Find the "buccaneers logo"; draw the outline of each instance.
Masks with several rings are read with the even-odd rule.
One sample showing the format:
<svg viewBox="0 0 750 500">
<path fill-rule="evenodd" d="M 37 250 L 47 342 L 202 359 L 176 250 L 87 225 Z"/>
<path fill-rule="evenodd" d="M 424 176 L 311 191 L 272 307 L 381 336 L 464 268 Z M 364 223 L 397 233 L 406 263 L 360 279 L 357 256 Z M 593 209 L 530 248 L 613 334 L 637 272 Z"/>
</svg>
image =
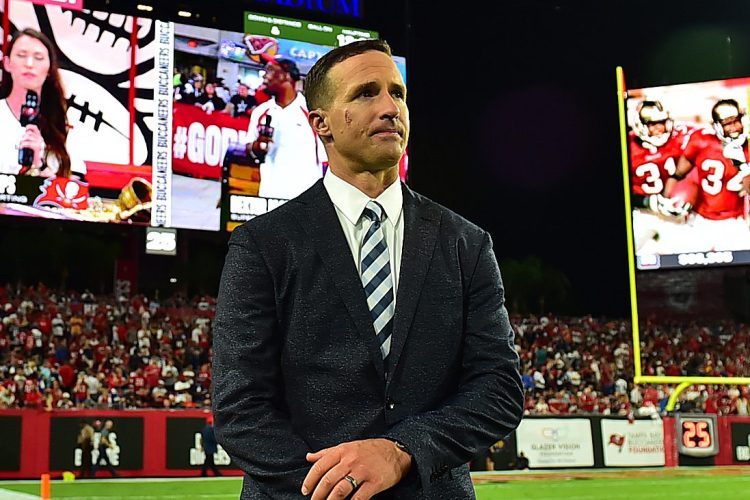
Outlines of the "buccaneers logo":
<svg viewBox="0 0 750 500">
<path fill-rule="evenodd" d="M 34 206 L 64 208 L 68 209 L 83 210 L 88 208 L 89 189 L 87 184 L 82 183 L 66 178 L 55 177 L 57 178 L 48 178 L 40 187 L 41 194 L 34 200 Z"/>
<path fill-rule="evenodd" d="M 618 451 L 621 452 L 623 447 L 625 443 L 625 436 L 620 434 L 612 434 L 609 438 L 609 444 L 613 444 L 618 447 Z"/>
</svg>

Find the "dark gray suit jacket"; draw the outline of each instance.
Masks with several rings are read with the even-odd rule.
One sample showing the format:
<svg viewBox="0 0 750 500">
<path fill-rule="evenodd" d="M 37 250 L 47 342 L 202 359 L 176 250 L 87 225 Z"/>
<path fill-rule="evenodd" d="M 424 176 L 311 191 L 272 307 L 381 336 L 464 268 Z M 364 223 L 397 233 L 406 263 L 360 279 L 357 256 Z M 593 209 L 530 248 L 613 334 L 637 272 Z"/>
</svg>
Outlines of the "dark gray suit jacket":
<svg viewBox="0 0 750 500">
<path fill-rule="evenodd" d="M 475 498 L 466 463 L 476 454 L 516 428 L 522 416 L 523 396 L 511 326 L 504 305 L 504 293 L 489 234 L 459 216 L 403 186 L 404 242 L 390 357 L 392 367 L 385 381 L 383 365 L 360 278 L 331 200 L 321 181 L 294 200 L 237 228 L 232 235 L 221 282 L 215 325 L 213 369 L 215 425 L 220 444 L 246 473 L 242 499 L 301 499 L 300 486 L 310 467 L 304 454 L 351 440 L 385 437 L 404 443 L 415 457 L 411 473 L 400 483 L 377 498 L 430 499 Z"/>
</svg>

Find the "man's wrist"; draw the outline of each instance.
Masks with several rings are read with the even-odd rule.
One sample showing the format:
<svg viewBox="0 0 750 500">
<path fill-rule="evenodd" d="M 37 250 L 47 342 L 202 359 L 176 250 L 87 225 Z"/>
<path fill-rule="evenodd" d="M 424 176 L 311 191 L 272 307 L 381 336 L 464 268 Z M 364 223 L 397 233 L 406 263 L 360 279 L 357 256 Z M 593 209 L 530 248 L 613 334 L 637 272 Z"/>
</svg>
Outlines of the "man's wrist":
<svg viewBox="0 0 750 500">
<path fill-rule="evenodd" d="M 412 466 L 413 462 L 413 455 L 405 444 L 397 440 L 393 439 L 389 439 L 393 444 L 396 451 L 397 459 L 400 467 L 405 475 L 408 473 Z"/>
<path fill-rule="evenodd" d="M 401 442 L 397 440 L 392 440 L 392 441 L 397 449 L 407 454 L 411 459 L 412 455 L 407 446 Z"/>
</svg>

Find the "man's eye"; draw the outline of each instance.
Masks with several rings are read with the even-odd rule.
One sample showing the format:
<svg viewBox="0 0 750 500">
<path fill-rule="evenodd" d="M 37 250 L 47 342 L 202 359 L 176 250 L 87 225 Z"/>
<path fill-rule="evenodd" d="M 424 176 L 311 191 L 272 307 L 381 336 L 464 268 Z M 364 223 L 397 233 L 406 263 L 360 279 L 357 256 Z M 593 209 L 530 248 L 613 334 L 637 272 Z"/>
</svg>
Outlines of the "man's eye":
<svg viewBox="0 0 750 500">
<path fill-rule="evenodd" d="M 360 92 L 359 97 L 373 97 L 374 95 L 374 93 L 372 91 L 368 90 L 364 90 Z"/>
<path fill-rule="evenodd" d="M 401 91 L 393 91 L 392 94 L 395 97 L 399 99 L 403 99 L 404 97 L 404 93 Z"/>
</svg>

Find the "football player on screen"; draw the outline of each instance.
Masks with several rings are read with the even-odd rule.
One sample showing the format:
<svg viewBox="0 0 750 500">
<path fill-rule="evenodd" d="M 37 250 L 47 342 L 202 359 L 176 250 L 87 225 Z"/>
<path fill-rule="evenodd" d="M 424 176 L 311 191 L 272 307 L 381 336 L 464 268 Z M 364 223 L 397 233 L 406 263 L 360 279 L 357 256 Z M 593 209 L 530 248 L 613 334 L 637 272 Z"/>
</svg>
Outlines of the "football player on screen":
<svg viewBox="0 0 750 500">
<path fill-rule="evenodd" d="M 678 161 L 675 174 L 667 181 L 665 194 L 670 195 L 677 186 L 679 181 L 687 176 L 695 168 L 694 172 L 698 186 L 698 192 L 694 208 L 695 216 L 691 223 L 694 229 L 692 241 L 699 245 L 691 251 L 730 250 L 750 249 L 750 230 L 745 212 L 745 199 L 747 195 L 747 184 L 750 171 L 748 148 L 748 133 L 744 122 L 745 114 L 736 99 L 721 99 L 715 103 L 711 111 L 713 130 L 708 129 L 692 134 L 688 142 L 683 155 Z"/>
<path fill-rule="evenodd" d="M 643 100 L 636 109 L 637 113 L 633 120 L 632 130 L 629 135 L 631 178 L 634 234 L 636 241 L 636 253 L 641 254 L 657 254 L 675 253 L 668 247 L 678 241 L 678 235 L 691 207 L 689 203 L 679 199 L 671 199 L 663 195 L 667 180 L 675 174 L 677 161 L 681 155 L 693 129 L 683 124 L 675 124 L 661 102 L 654 100 Z"/>
</svg>

